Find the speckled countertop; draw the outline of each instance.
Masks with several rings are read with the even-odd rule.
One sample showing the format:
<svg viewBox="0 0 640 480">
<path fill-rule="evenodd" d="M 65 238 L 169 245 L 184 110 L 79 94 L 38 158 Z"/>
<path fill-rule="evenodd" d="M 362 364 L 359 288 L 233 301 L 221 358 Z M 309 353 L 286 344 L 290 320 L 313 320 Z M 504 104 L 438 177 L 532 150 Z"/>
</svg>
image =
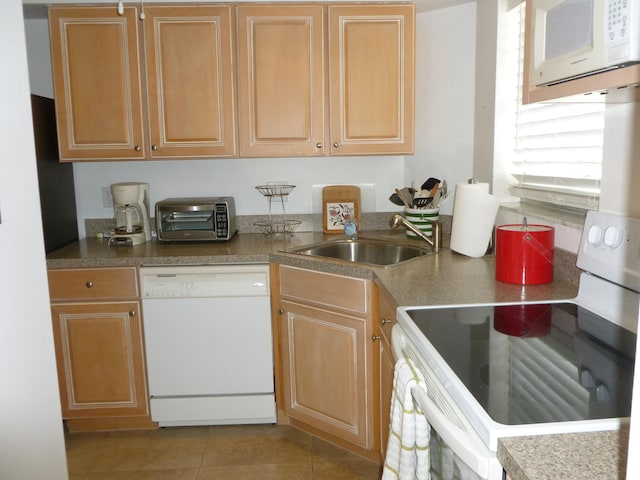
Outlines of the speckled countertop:
<svg viewBox="0 0 640 480">
<path fill-rule="evenodd" d="M 385 287 L 401 306 L 497 302 L 526 300 L 531 301 L 576 297 L 579 272 L 575 266 L 575 256 L 556 251 L 554 281 L 546 285 L 524 287 L 495 281 L 495 258 L 490 255 L 479 258 L 470 258 L 445 248 L 437 254 L 424 256 L 387 268 L 351 264 L 335 260 L 314 258 L 286 252 L 301 246 L 339 237 L 318 232 L 301 232 L 284 236 L 278 235 L 270 237 L 257 233 L 238 234 L 231 241 L 222 243 L 189 243 L 163 244 L 154 240 L 134 247 L 109 247 L 105 239 L 87 238 L 49 254 L 46 261 L 49 268 L 73 268 L 141 265 L 205 265 L 227 263 L 266 263 L 270 261 L 328 272 L 376 280 Z M 513 480 L 564 479 L 624 479 L 624 455 L 627 435 L 623 432 L 608 432 L 509 438 L 499 441 L 498 457 Z M 363 232 L 362 237 L 382 238 L 396 242 L 422 243 L 416 240 L 407 240 L 403 232 L 391 231 Z"/>
</svg>

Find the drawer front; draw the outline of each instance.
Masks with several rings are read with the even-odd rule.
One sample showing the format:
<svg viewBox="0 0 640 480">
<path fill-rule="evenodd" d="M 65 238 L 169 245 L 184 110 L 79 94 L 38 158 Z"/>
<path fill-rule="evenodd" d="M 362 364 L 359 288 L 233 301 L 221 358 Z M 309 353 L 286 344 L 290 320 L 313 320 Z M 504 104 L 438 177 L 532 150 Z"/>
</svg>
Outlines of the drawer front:
<svg viewBox="0 0 640 480">
<path fill-rule="evenodd" d="M 340 309 L 354 313 L 365 314 L 370 314 L 370 282 L 367 280 L 285 266 L 280 266 L 280 280 L 281 296 L 288 299 L 314 303 L 319 306 L 334 309 Z"/>
<path fill-rule="evenodd" d="M 68 300 L 138 298 L 139 293 L 135 266 L 125 268 L 85 269 L 52 269 L 48 270 L 49 289 L 51 300 Z"/>
<path fill-rule="evenodd" d="M 383 286 L 378 284 L 379 316 L 378 320 L 379 324 L 379 330 L 389 344 L 391 340 L 391 331 L 393 326 L 397 322 L 396 317 L 396 313 L 397 305 L 395 301 Z"/>
</svg>

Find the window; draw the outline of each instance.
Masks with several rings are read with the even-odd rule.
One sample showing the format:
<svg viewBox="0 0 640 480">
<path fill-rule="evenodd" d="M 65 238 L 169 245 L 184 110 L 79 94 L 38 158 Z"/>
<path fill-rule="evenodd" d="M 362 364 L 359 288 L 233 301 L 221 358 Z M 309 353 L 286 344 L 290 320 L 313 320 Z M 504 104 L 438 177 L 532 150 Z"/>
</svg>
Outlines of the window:
<svg viewBox="0 0 640 480">
<path fill-rule="evenodd" d="M 518 76 L 517 92 L 512 100 L 515 122 L 513 148 L 509 173 L 516 179 L 510 190 L 511 194 L 524 199 L 572 209 L 597 209 L 599 196 L 603 145 L 605 104 L 603 96 L 588 96 L 588 102 L 579 101 L 586 97 L 558 102 L 521 105 L 524 45 L 524 3 L 508 12 L 508 22 L 513 28 L 509 34 L 517 36 L 511 44 L 519 45 L 518 54 L 513 56 L 512 73 Z"/>
</svg>

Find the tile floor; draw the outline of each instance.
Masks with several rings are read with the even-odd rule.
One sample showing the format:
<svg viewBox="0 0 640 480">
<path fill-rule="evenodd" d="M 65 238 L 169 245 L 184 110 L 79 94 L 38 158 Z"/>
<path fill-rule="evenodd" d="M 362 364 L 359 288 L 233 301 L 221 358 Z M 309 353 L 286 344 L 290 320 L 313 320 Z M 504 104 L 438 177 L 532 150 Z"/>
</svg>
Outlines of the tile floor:
<svg viewBox="0 0 640 480">
<path fill-rule="evenodd" d="M 379 465 L 289 426 L 253 425 L 241 426 L 176 427 L 151 430 L 84 433 L 66 433 L 66 445 L 70 480 L 250 480 L 254 479 L 267 480 L 377 480 L 381 477 Z"/>
</svg>

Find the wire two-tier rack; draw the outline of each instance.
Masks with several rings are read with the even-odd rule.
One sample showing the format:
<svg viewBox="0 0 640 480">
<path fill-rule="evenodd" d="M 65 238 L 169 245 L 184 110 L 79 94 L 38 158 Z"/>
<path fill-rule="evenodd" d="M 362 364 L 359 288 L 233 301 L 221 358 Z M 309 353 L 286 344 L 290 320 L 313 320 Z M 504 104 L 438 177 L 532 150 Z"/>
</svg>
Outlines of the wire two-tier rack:
<svg viewBox="0 0 640 480">
<path fill-rule="evenodd" d="M 269 215 L 266 221 L 255 222 L 255 225 L 261 227 L 263 231 L 266 235 L 285 233 L 292 233 L 298 226 L 302 222 L 299 220 L 287 219 L 285 209 L 285 199 L 295 187 L 295 185 L 275 184 L 260 185 L 255 187 L 260 193 L 268 199 L 269 205 Z M 272 213 L 273 204 L 279 202 L 281 206 L 281 213 L 277 214 Z"/>
</svg>

